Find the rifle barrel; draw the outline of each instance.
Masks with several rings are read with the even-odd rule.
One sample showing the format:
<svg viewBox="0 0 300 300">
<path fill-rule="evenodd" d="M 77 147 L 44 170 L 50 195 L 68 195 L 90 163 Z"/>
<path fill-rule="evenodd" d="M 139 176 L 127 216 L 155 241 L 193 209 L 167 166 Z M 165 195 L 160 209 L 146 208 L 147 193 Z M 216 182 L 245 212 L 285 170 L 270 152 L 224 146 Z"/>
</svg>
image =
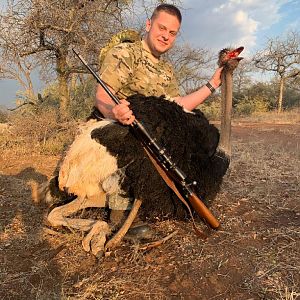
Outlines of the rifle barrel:
<svg viewBox="0 0 300 300">
<path fill-rule="evenodd" d="M 73 51 L 76 55 L 81 61 L 85 66 L 92 74 L 97 81 L 103 88 L 106 92 L 112 99 L 116 104 L 120 104 L 120 100 L 114 95 L 104 82 L 104 81 L 100 79 L 100 78 L 96 73 L 87 63 L 81 55 L 74 49 L 72 49 Z"/>
</svg>

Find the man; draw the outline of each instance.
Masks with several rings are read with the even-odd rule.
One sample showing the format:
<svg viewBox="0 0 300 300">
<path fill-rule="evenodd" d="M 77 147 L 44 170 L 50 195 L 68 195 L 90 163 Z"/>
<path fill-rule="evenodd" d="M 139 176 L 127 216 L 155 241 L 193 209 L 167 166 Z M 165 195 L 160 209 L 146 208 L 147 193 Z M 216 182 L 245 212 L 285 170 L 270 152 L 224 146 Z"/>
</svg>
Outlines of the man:
<svg viewBox="0 0 300 300">
<path fill-rule="evenodd" d="M 222 68 L 218 68 L 208 83 L 195 92 L 182 97 L 179 95 L 179 91 L 173 71 L 172 67 L 161 59 L 161 55 L 165 53 L 173 47 L 175 40 L 180 28 L 182 18 L 179 10 L 175 6 L 168 4 L 160 4 L 154 11 L 151 18 L 146 21 L 146 33 L 142 41 L 134 43 L 134 45 L 124 43 L 112 49 L 107 55 L 101 68 L 100 73 L 102 79 L 120 99 L 138 93 L 148 96 L 161 96 L 163 93 L 167 98 L 171 98 L 188 110 L 192 110 L 200 104 L 220 85 L 221 81 L 220 76 Z M 114 119 L 125 125 L 131 124 L 135 117 L 129 107 L 129 102 L 123 99 L 121 104 L 116 105 L 99 84 L 97 89 L 96 98 L 96 107 L 105 117 Z"/>
<path fill-rule="evenodd" d="M 106 56 L 101 67 L 100 74 L 102 80 L 106 83 L 113 93 L 117 95 L 121 99 L 121 104 L 116 105 L 110 97 L 100 85 L 97 87 L 96 98 L 96 107 L 102 114 L 106 118 L 114 119 L 125 125 L 129 125 L 133 122 L 135 118 L 132 111 L 129 106 L 130 104 L 125 98 L 131 95 L 139 93 L 148 96 L 158 96 L 165 95 L 167 99 L 175 101 L 188 110 L 192 110 L 204 101 L 221 83 L 220 75 L 222 68 L 217 69 L 209 82 L 204 86 L 195 92 L 185 96 L 180 96 L 177 82 L 171 65 L 162 59 L 161 56 L 173 47 L 180 28 L 182 17 L 178 8 L 169 4 L 161 4 L 154 11 L 151 17 L 146 23 L 146 33 L 143 39 L 134 43 L 123 43 L 116 46 L 109 51 Z M 114 212 L 118 211 L 122 211 L 130 208 L 130 200 L 117 195 L 110 195 L 109 206 L 112 210 L 111 219 L 114 219 Z"/>
</svg>

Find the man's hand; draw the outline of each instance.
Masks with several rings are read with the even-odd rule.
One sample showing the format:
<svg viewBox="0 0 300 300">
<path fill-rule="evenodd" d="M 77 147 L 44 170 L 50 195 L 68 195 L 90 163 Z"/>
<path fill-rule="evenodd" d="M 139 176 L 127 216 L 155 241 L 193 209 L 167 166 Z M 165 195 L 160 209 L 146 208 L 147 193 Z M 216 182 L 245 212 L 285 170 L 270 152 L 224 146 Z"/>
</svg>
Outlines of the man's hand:
<svg viewBox="0 0 300 300">
<path fill-rule="evenodd" d="M 221 73 L 223 69 L 223 67 L 218 67 L 220 68 L 217 68 L 211 79 L 209 81 L 212 86 L 216 89 L 217 88 L 221 85 Z"/>
<path fill-rule="evenodd" d="M 123 99 L 119 101 L 121 102 L 121 103 L 113 107 L 112 112 L 116 120 L 123 124 L 124 125 L 128 125 L 132 124 L 135 119 L 135 115 L 134 117 L 132 110 L 129 107 L 130 104 L 127 100 Z"/>
</svg>

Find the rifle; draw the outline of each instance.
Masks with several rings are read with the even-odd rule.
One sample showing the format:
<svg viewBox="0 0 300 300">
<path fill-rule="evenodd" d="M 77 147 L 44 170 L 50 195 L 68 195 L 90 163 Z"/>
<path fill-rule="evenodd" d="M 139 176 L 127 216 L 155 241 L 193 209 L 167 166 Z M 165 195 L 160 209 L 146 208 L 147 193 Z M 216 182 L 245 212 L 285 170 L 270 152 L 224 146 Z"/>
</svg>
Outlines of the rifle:
<svg viewBox="0 0 300 300">
<path fill-rule="evenodd" d="M 193 190 L 192 186 L 197 184 L 193 182 L 188 183 L 186 179 L 187 177 L 176 165 L 167 154 L 165 149 L 159 146 L 140 122 L 135 119 L 131 126 L 134 133 L 137 138 L 142 144 L 150 159 L 166 183 L 176 194 L 179 198 L 187 207 L 192 218 L 194 227 L 197 233 L 203 236 L 203 234 L 197 230 L 195 224 L 190 208 L 185 199 L 187 199 L 199 216 L 203 218 L 213 229 L 217 229 L 220 225 L 218 221 Z M 73 51 L 97 81 L 116 104 L 120 104 L 120 100 L 114 95 L 103 81 L 99 77 L 96 73 L 86 62 L 79 53 L 77 53 L 73 48 Z"/>
</svg>

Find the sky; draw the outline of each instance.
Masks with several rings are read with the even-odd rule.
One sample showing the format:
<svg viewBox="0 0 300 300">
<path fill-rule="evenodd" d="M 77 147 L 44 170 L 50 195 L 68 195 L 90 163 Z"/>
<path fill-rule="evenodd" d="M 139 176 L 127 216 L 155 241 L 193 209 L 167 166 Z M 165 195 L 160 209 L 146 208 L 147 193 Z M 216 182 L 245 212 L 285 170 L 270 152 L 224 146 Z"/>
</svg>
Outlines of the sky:
<svg viewBox="0 0 300 300">
<path fill-rule="evenodd" d="M 297 30 L 299 33 L 300 23 L 300 0 L 194 0 L 181 0 L 180 8 L 182 12 L 183 18 L 182 26 L 178 42 L 185 42 L 190 44 L 195 47 L 209 49 L 217 53 L 220 49 L 230 46 L 245 46 L 243 56 L 246 57 L 263 48 L 268 38 L 273 38 L 279 36 L 284 36 L 289 30 Z M 15 107 L 15 94 L 20 88 L 15 81 L 7 80 L 0 80 L 0 105 L 4 105 L 8 107 Z M 40 91 L 43 88 L 41 83 L 36 77 L 34 81 L 36 91 Z M 2 12 L 4 8 L 6 0 L 0 0 L 0 8 Z"/>
</svg>

